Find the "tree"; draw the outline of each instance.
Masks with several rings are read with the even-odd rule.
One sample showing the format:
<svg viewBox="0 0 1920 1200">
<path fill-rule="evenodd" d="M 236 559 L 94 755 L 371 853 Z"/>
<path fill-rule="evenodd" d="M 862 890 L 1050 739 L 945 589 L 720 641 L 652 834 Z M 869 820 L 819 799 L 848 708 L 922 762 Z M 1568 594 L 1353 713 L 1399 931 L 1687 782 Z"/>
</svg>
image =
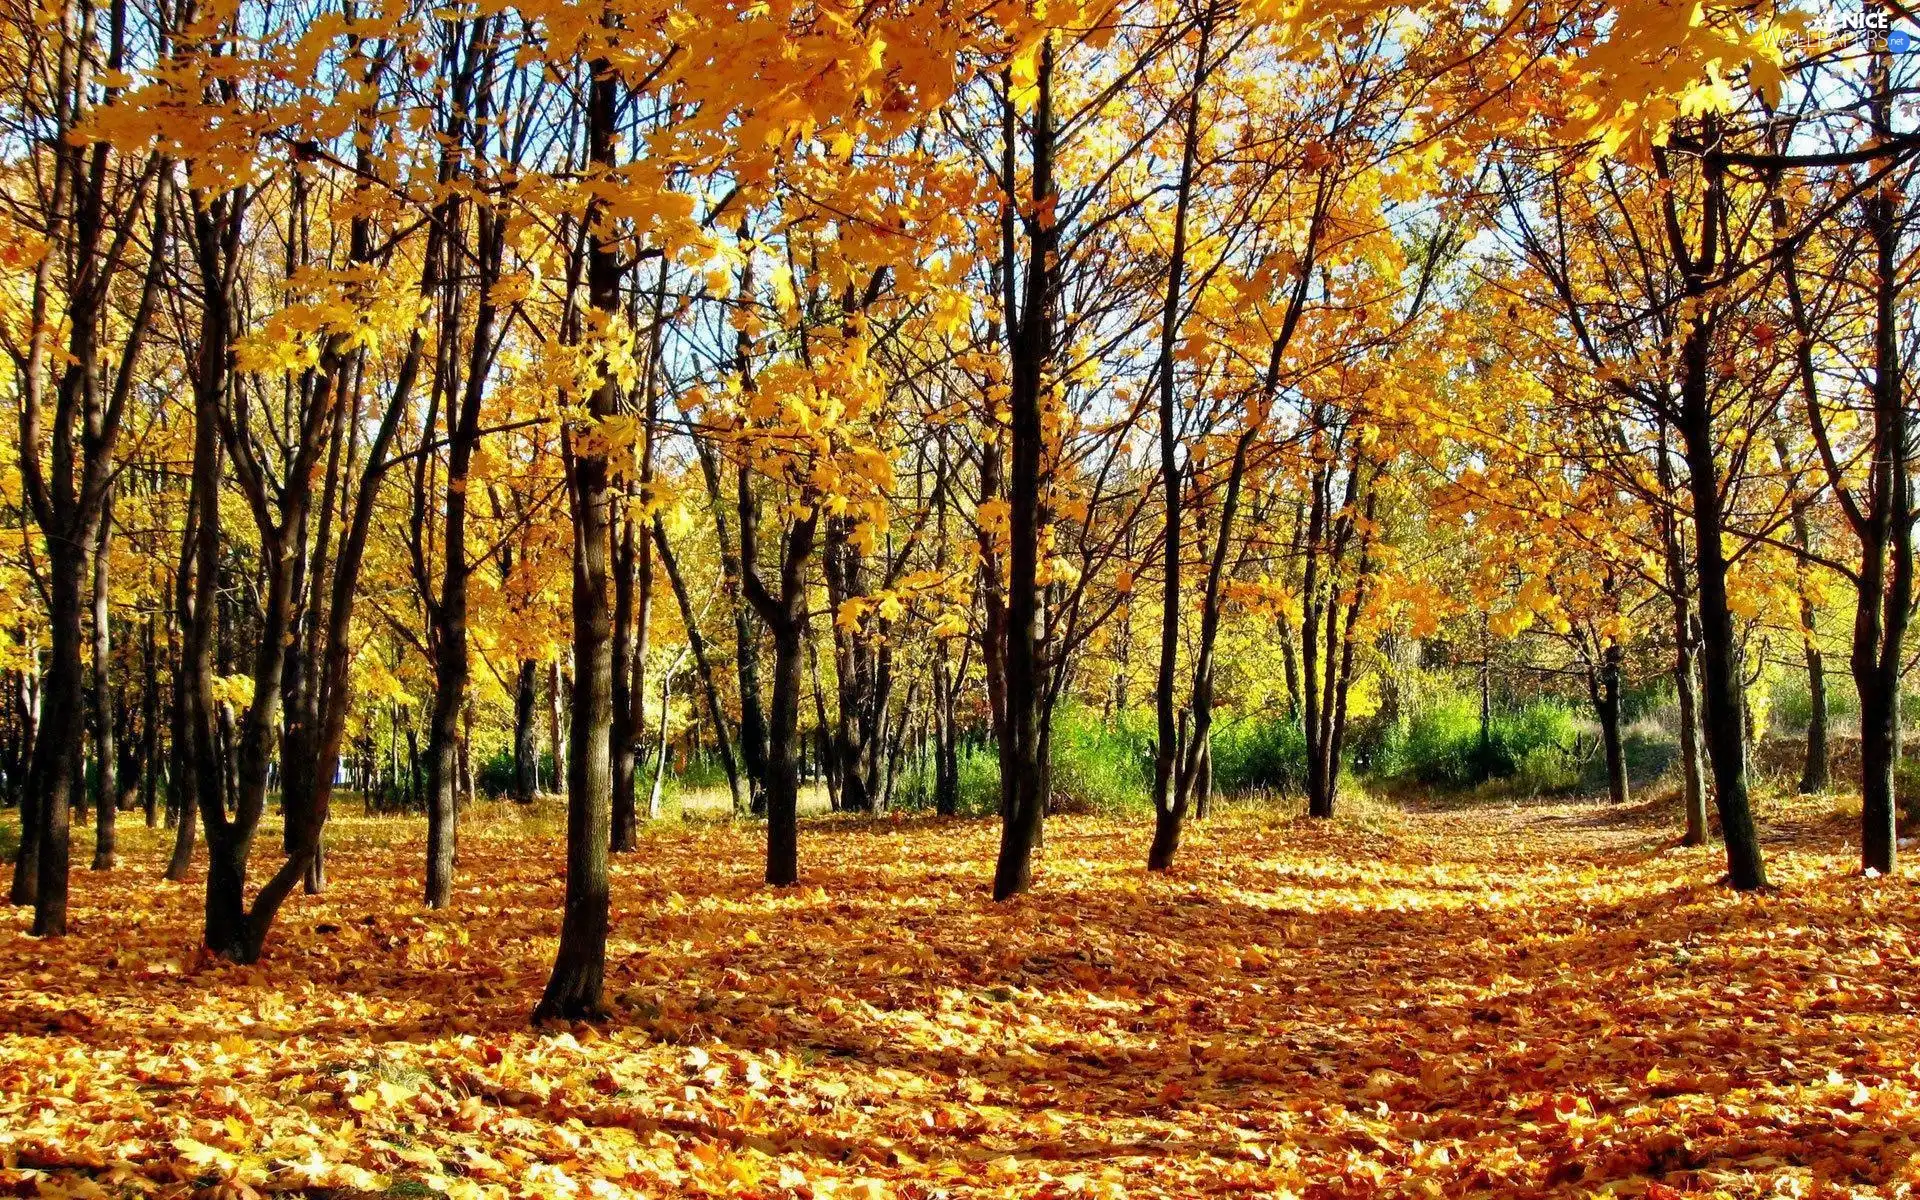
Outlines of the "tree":
<svg viewBox="0 0 1920 1200">
<path fill-rule="evenodd" d="M 602 992 L 609 908 L 608 861 L 612 801 L 611 746 L 613 650 L 609 568 L 611 521 L 608 444 L 590 427 L 568 431 L 567 476 L 574 531 L 573 602 L 574 681 L 568 759 L 567 884 L 562 930 L 553 970 L 533 1020 L 595 1018 L 603 1014 Z M 585 217 L 587 299 L 591 336 L 610 340 L 622 311 L 617 236 L 600 205 L 590 204 Z M 587 164 L 604 175 L 614 170 L 619 77 L 604 53 L 590 61 L 586 122 Z M 612 363 L 597 362 L 583 418 L 602 423 L 617 415 L 617 384 Z"/>
<path fill-rule="evenodd" d="M 101 558 L 108 547 L 107 513 L 118 445 L 136 385 L 165 263 L 163 222 L 152 216 L 166 207 L 163 160 L 155 153 L 125 155 L 81 132 L 99 109 L 117 103 L 128 64 L 128 6 L 115 2 L 102 14 L 63 8 L 51 25 L 14 26 L 26 60 L 17 64 L 29 88 L 23 132 L 38 161 L 30 190 L 12 190 L 8 219 L 27 239 L 34 267 L 25 319 L 6 333 L 19 390 L 19 471 L 27 504 L 44 543 L 49 650 L 27 786 L 31 811 L 25 812 L 12 894 L 15 903 L 33 902 L 35 936 L 61 936 L 66 932 L 71 809 L 83 778 L 80 755 L 87 723 L 83 653 L 84 592 L 89 553 Z M 136 278 L 132 310 L 115 313 L 114 298 Z M 96 604 L 96 650 L 105 646 L 104 604 Z M 33 15 L 32 10 L 11 10 L 10 22 Z"/>
</svg>

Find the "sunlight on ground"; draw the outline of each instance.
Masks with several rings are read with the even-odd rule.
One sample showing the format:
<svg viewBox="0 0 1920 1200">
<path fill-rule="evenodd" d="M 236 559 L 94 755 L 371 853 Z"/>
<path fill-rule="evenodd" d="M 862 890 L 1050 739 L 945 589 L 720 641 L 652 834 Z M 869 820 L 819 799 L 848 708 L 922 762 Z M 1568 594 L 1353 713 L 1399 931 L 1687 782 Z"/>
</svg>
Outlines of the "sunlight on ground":
<svg viewBox="0 0 1920 1200">
<path fill-rule="evenodd" d="M 1769 851 L 1780 895 L 1740 898 L 1716 886 L 1717 851 L 1680 850 L 1644 813 L 1567 805 L 1413 813 L 1374 830 L 1234 812 L 1196 829 L 1176 873 L 1144 876 L 1144 824 L 1075 817 L 1051 822 L 1036 893 L 1002 907 L 985 895 L 997 829 L 987 822 L 816 820 L 802 827 L 803 885 L 780 893 L 759 885 L 761 838 L 754 825 L 659 826 L 616 865 L 609 1024 L 538 1036 L 525 1026 L 552 954 L 560 903 L 560 813 L 486 806 L 466 825 L 455 908 L 430 914 L 417 901 L 423 826 L 414 820 L 344 819 L 332 833 L 330 893 L 291 900 L 259 967 L 206 963 L 196 951 L 200 883 L 158 884 L 162 837 L 132 828 L 119 872 L 74 872 L 76 934 L 58 945 L 29 940 L 19 909 L 0 938 L 0 1178 L 17 1194 L 85 1195 L 329 1189 L 387 1194 L 856 1196 L 1453 1195 L 1891 1194 L 1920 1179 L 1915 881 L 1857 879 L 1845 840 L 1812 809 L 1774 825 Z"/>
</svg>

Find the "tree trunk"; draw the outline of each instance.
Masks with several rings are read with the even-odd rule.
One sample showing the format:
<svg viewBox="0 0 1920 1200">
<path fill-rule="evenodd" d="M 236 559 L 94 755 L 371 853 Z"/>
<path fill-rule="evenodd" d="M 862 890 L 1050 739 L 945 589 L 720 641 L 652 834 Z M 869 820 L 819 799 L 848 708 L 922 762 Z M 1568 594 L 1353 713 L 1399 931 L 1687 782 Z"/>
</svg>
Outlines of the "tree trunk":
<svg viewBox="0 0 1920 1200">
<path fill-rule="evenodd" d="M 1163 510 L 1162 537 L 1162 615 L 1155 697 L 1157 735 L 1153 782 L 1155 833 L 1146 863 L 1150 871 L 1166 870 L 1173 863 L 1191 796 L 1190 776 L 1185 787 L 1175 776 L 1184 764 L 1176 763 L 1175 677 L 1181 625 L 1181 572 L 1184 476 L 1177 452 L 1181 409 L 1175 387 L 1176 350 L 1181 326 L 1188 216 L 1197 164 L 1201 99 L 1207 75 L 1211 13 L 1201 21 L 1192 82 L 1186 98 L 1181 162 L 1176 184 L 1171 247 L 1163 299 L 1155 375 L 1158 398 L 1158 436 Z M 1193 710 L 1198 716 L 1201 698 L 1197 693 L 1192 697 Z"/>
<path fill-rule="evenodd" d="M 959 809 L 958 766 L 957 690 L 944 638 L 936 649 L 934 699 L 934 807 L 937 814 L 946 817 L 957 816 Z"/>
<path fill-rule="evenodd" d="M 669 740 L 669 718 L 672 681 L 674 670 L 670 668 L 662 672 L 660 712 L 655 758 L 647 811 L 649 821 L 657 821 L 663 817 L 663 783 L 670 755 Z"/>
<path fill-rule="evenodd" d="M 564 722 L 563 717 L 564 693 L 562 662 L 557 654 L 548 664 L 548 702 L 547 711 L 548 741 L 551 761 L 550 782 L 555 792 L 562 790 L 564 780 L 568 778 L 566 745 L 563 735 Z"/>
<path fill-rule="evenodd" d="M 611 757 L 613 646 L 609 569 L 611 526 L 609 464 L 605 446 L 585 441 L 569 448 L 568 481 L 573 512 L 573 627 L 575 676 L 568 772 L 568 831 L 565 909 L 553 971 L 532 1019 L 592 1019 L 604 1016 L 603 981 L 610 907 L 609 852 L 613 779 Z M 613 168 L 618 79 L 611 62 L 597 58 L 592 64 L 587 116 L 588 159 L 599 171 Z M 609 320 L 619 310 L 621 268 L 612 229 L 589 211 L 587 280 L 590 305 Z M 618 412 L 616 382 L 604 371 L 588 401 L 592 417 L 603 422 Z"/>
<path fill-rule="evenodd" d="M 1002 833 L 993 888 L 994 899 L 1002 901 L 1031 887 L 1033 854 L 1040 841 L 1046 801 L 1046 739 L 1041 708 L 1045 681 L 1039 640 L 1042 606 L 1038 583 L 1039 535 L 1046 522 L 1044 497 L 1047 469 L 1042 414 L 1053 347 L 1059 230 L 1054 215 L 1052 92 L 1053 57 L 1050 40 L 1042 45 L 1037 79 L 1037 97 L 1030 117 L 1032 206 L 1037 215 L 1029 224 L 1023 296 L 1018 325 L 1008 319 L 1010 346 L 1008 514 L 1010 542 L 1004 660 L 1006 720 L 1000 747 Z M 1010 253 L 1002 269 L 1009 275 L 1016 269 Z"/>
<path fill-rule="evenodd" d="M 83 703 L 84 673 L 82 658 L 82 583 L 87 559 L 83 545 L 49 539 L 45 568 L 49 591 L 50 655 L 42 690 L 42 711 L 28 787 L 35 793 L 37 826 L 33 937 L 57 937 L 66 934 L 71 807 L 79 777 L 85 724 Z"/>
<path fill-rule="evenodd" d="M 424 900 L 429 908 L 444 908 L 451 902 L 457 832 L 457 801 L 459 722 L 466 684 L 467 666 L 465 584 L 452 579 L 465 571 L 452 561 L 465 555 L 463 531 L 455 531 L 450 513 L 447 536 L 447 579 L 443 587 L 435 663 L 436 686 L 430 715 L 426 772 L 427 843 Z"/>
<path fill-rule="evenodd" d="M 158 784 L 161 773 L 158 730 L 159 716 L 159 688 L 157 616 L 150 610 L 145 621 L 142 640 L 141 749 L 140 792 L 145 824 L 150 830 L 158 825 Z"/>
<path fill-rule="evenodd" d="M 634 689 L 637 548 L 635 527 L 643 519 L 634 511 L 614 517 L 621 534 L 613 556 L 613 602 L 610 754 L 612 787 L 609 849 L 617 854 L 635 850 L 637 837 L 636 754 L 639 726 L 635 712 L 640 696 Z M 641 530 L 638 536 L 644 540 L 647 531 Z"/>
<path fill-rule="evenodd" d="M 33 772 L 33 764 L 38 755 L 40 703 L 44 688 L 32 685 L 39 672 L 39 653 L 32 654 L 32 674 L 23 673 L 19 697 L 22 725 L 22 778 L 19 795 L 20 840 L 15 852 L 9 902 L 17 906 L 33 905 L 38 881 L 38 851 L 40 831 L 39 794 Z"/>
<path fill-rule="evenodd" d="M 1806 632 L 1803 643 L 1803 654 L 1809 694 L 1809 712 L 1803 768 L 1798 786 L 1799 793 L 1811 794 L 1825 791 L 1830 783 L 1829 717 L 1826 688 L 1824 656 L 1814 639 L 1814 623 L 1818 614 L 1808 598 L 1802 605 L 1802 621 Z"/>
<path fill-rule="evenodd" d="M 749 812 L 757 814 L 764 812 L 764 773 L 766 754 L 766 722 L 759 679 L 759 645 L 754 627 L 755 613 L 743 590 L 742 562 L 751 562 L 756 555 L 758 506 L 751 489 L 750 474 L 743 466 L 735 472 L 735 493 L 731 502 L 723 495 L 720 465 L 712 449 L 696 439 L 696 448 L 710 499 L 720 551 L 723 590 L 733 618 L 736 677 L 740 703 L 739 746 L 740 762 L 747 779 Z M 729 502 L 735 506 L 738 524 L 737 542 L 727 512 Z"/>
<path fill-rule="evenodd" d="M 1684 635 L 1676 641 L 1676 661 L 1673 673 L 1675 681 L 1678 712 L 1680 752 L 1686 824 L 1683 844 L 1690 846 L 1705 846 L 1709 840 L 1706 805 L 1707 799 L 1700 742 L 1695 663 L 1690 616 L 1686 615 L 1683 601 L 1680 623 L 1689 627 Z"/>
<path fill-rule="evenodd" d="M 1900 684 L 1914 588 L 1913 523 L 1910 429 L 1903 393 L 1900 296 L 1901 213 L 1898 189 L 1887 184 L 1864 200 L 1867 227 L 1874 251 L 1874 361 L 1872 454 L 1865 511 L 1855 525 L 1861 548 L 1851 666 L 1859 696 L 1862 761 L 1862 869 L 1890 876 L 1896 867 L 1898 841 L 1895 773 L 1901 752 Z M 1875 51 L 1871 70 L 1875 90 L 1870 109 L 1876 139 L 1891 137 L 1890 51 Z"/>
<path fill-rule="evenodd" d="M 1684 266 L 1683 291 L 1692 310 L 1681 347 L 1681 393 L 1677 425 L 1688 470 L 1694 529 L 1701 637 L 1702 725 L 1728 859 L 1728 880 L 1738 891 L 1766 887 L 1766 877 L 1749 798 L 1740 650 L 1727 590 L 1729 567 L 1723 542 L 1724 525 L 1711 390 L 1711 351 L 1715 326 L 1710 294 L 1725 206 L 1723 168 L 1710 160 L 1705 166 L 1699 255 L 1692 254 L 1679 231 L 1683 229 L 1671 190 L 1663 196 L 1671 238 L 1682 237 L 1671 249 Z"/>
<path fill-rule="evenodd" d="M 777 887 L 798 883 L 797 843 L 798 741 L 798 710 L 802 683 L 801 672 L 805 621 L 797 614 L 790 614 L 778 622 L 768 621 L 772 629 L 775 653 L 773 687 L 768 726 L 766 794 L 768 815 L 766 882 Z"/>
<path fill-rule="evenodd" d="M 1802 646 L 1809 698 L 1809 712 L 1804 751 L 1803 768 L 1798 786 L 1801 795 L 1823 792 L 1830 783 L 1828 716 L 1824 658 L 1817 641 L 1818 610 L 1809 583 L 1806 556 L 1811 550 L 1811 530 L 1804 508 L 1796 506 L 1792 519 L 1793 546 L 1803 556 L 1796 573 Z M 1776 438 L 1777 453 L 1783 465 L 1789 461 L 1784 436 Z"/>
<path fill-rule="evenodd" d="M 117 809 L 118 795 L 111 666 L 110 561 L 112 534 L 112 492 L 103 501 L 93 549 L 92 608 L 91 615 L 93 664 L 90 697 L 91 716 L 94 733 L 96 829 L 91 870 L 108 871 L 115 865 L 117 850 Z"/>
<path fill-rule="evenodd" d="M 471 461 L 480 439 L 480 423 L 495 346 L 493 331 L 497 314 L 493 298 L 504 258 L 505 218 L 484 203 L 475 208 L 477 300 L 464 379 L 459 398 L 449 397 L 442 584 L 439 601 L 429 609 L 435 624 L 435 697 L 431 715 L 428 772 L 428 848 L 424 899 L 431 909 L 450 904 L 458 835 L 459 787 L 463 781 L 460 718 L 467 705 L 470 668 L 468 646 L 470 566 L 465 537 Z M 464 109 L 474 70 L 471 57 L 455 81 L 455 102 Z M 490 66 L 481 74 L 480 118 L 486 117 L 491 77 Z"/>
<path fill-rule="evenodd" d="M 515 694 L 514 715 L 514 800 L 522 804 L 531 804 L 537 791 L 538 773 L 538 748 L 535 721 L 537 682 L 537 666 L 532 660 L 522 660 L 519 667 Z"/>
<path fill-rule="evenodd" d="M 102 78 L 124 70 L 128 6 L 119 2 L 105 8 L 105 60 L 92 10 L 78 24 L 67 15 L 38 29 L 56 66 L 52 109 L 44 117 L 46 204 L 42 213 L 50 242 L 36 267 L 23 324 L 31 331 L 17 371 L 21 403 L 16 453 L 21 497 L 45 541 L 50 656 L 28 785 L 35 794 L 23 828 L 12 891 L 15 903 L 34 902 L 33 936 L 61 936 L 66 932 L 72 805 L 82 782 L 86 682 L 82 660 L 83 590 L 87 550 L 102 532 L 117 440 L 164 272 L 168 198 L 158 156 L 137 172 L 126 169 L 105 141 L 76 135 L 102 94 L 117 94 Z M 147 209 L 149 185 L 154 188 L 154 218 L 137 305 L 116 323 L 126 330 L 115 370 L 103 369 L 101 343 L 110 315 L 124 312 L 111 303 L 133 225 Z M 64 317 L 65 347 L 52 343 Z M 46 383 L 58 379 L 51 406 Z"/>
<path fill-rule="evenodd" d="M 817 634 L 810 627 L 806 635 L 809 672 L 816 720 L 814 731 L 815 769 L 827 789 L 830 811 L 839 812 L 843 808 L 839 776 L 820 674 Z"/>
<path fill-rule="evenodd" d="M 1707 330 L 1703 325 L 1690 335 L 1683 349 L 1689 378 L 1681 434 L 1685 442 L 1696 533 L 1696 569 L 1699 585 L 1704 742 L 1714 779 L 1714 793 L 1727 850 L 1729 882 L 1739 891 L 1766 887 L 1766 877 L 1749 801 L 1739 649 L 1727 592 L 1728 566 L 1722 544 L 1722 516 L 1707 387 Z"/>
<path fill-rule="evenodd" d="M 457 439 L 449 475 L 444 551 L 445 561 L 441 595 L 436 607 L 435 690 L 429 723 L 429 741 L 426 765 L 427 853 L 424 899 L 429 908 L 443 908 L 451 902 L 458 815 L 457 810 L 459 719 L 464 704 L 469 666 L 467 648 L 467 568 L 464 532 L 466 462 Z"/>
<path fill-rule="evenodd" d="M 195 758 L 192 744 L 194 711 L 194 676 L 188 658 L 188 633 L 198 592 L 192 583 L 197 560 L 198 500 L 190 497 L 182 544 L 181 559 L 172 582 L 174 599 L 169 619 L 169 649 L 171 672 L 171 693 L 169 709 L 169 809 L 176 823 L 174 843 L 164 878 L 173 882 L 183 882 L 189 872 L 199 824 L 197 782 L 193 773 Z"/>
<path fill-rule="evenodd" d="M 878 806 L 878 758 L 884 751 L 876 742 L 878 712 L 884 708 L 872 646 L 859 627 L 847 628 L 837 618 L 845 604 L 862 600 L 868 595 L 865 558 L 850 541 L 854 522 L 848 517 L 828 518 L 822 562 L 827 587 L 836 670 L 837 708 L 832 745 L 840 786 L 840 807 L 846 811 L 874 813 Z"/>
<path fill-rule="evenodd" d="M 1684 846 L 1704 846 L 1709 840 L 1696 688 L 1696 629 L 1692 611 L 1689 581 L 1676 504 L 1662 511 L 1659 528 L 1662 543 L 1667 591 L 1673 615 L 1674 678 L 1678 713 L 1680 754 L 1685 821 Z M 1675 490 L 1666 424 L 1660 423 L 1656 463 L 1657 479 L 1663 496 L 1672 496 Z"/>
<path fill-rule="evenodd" d="M 799 707 L 803 688 L 802 663 L 809 634 L 804 567 L 813 550 L 819 510 L 816 504 L 788 526 L 781 555 L 780 590 L 776 596 L 765 587 L 752 563 L 743 563 L 743 584 L 752 603 L 772 634 L 775 652 L 773 689 L 769 711 L 766 774 L 768 835 L 765 881 L 772 886 L 787 886 L 798 882 L 797 841 L 797 813 L 799 778 Z"/>
<path fill-rule="evenodd" d="M 1623 806 L 1629 798 L 1629 781 L 1627 775 L 1621 726 L 1621 670 L 1623 651 L 1618 643 L 1611 643 L 1601 651 L 1598 664 L 1589 674 L 1590 694 L 1601 729 L 1608 780 L 1610 803 Z"/>
<path fill-rule="evenodd" d="M 425 785 L 422 758 L 419 747 L 418 733 L 411 721 L 411 711 L 408 707 L 405 712 L 407 722 L 405 732 L 407 748 L 407 769 L 405 799 L 405 810 L 411 812 L 417 807 L 424 811 Z"/>
</svg>

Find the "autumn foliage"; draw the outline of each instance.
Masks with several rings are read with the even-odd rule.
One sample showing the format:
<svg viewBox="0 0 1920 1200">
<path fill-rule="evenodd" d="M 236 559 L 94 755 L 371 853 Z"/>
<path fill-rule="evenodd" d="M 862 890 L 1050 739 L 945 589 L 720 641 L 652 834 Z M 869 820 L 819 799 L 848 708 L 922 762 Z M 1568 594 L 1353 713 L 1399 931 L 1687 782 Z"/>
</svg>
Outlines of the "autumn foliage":
<svg viewBox="0 0 1920 1200">
<path fill-rule="evenodd" d="M 1912 8 L 1876 0 L 0 0 L 0 575 L 0 822 L 13 916 L 0 932 L 0 1185 L 24 1196 L 834 1196 L 1907 1195 L 1915 1182 L 1910 849 L 1920 762 L 1906 754 L 1920 497 L 1920 57 Z"/>
<path fill-rule="evenodd" d="M 1648 809 L 1602 821 L 1576 806 L 1390 816 L 1376 830 L 1235 811 L 1197 832 L 1175 874 L 1142 876 L 1135 828 L 1108 820 L 1066 819 L 1049 831 L 1042 897 L 995 905 L 981 883 L 994 846 L 987 824 L 833 822 L 809 829 L 817 857 L 800 889 L 770 892 L 759 884 L 753 834 L 731 826 L 660 830 L 615 864 L 608 1023 L 537 1034 L 524 1021 L 552 955 L 560 850 L 552 822 L 496 807 L 469 822 L 455 910 L 428 911 L 415 900 L 420 824 L 343 820 L 333 888 L 285 923 L 260 966 L 225 965 L 198 948 L 196 881 L 150 890 L 158 839 L 135 838 L 127 871 L 77 879 L 74 933 L 57 944 L 8 935 L 0 1016 L 0 1156 L 7 1182 L 27 1195 L 341 1194 L 854 1196 L 1447 1195 L 1894 1195 L 1910 1184 L 1920 1080 L 1914 1069 L 1913 886 L 1848 879 L 1831 815 L 1811 805 L 1783 814 L 1770 845 L 1783 895 L 1747 899 L 1718 888 L 1712 852 L 1672 848 Z"/>
</svg>

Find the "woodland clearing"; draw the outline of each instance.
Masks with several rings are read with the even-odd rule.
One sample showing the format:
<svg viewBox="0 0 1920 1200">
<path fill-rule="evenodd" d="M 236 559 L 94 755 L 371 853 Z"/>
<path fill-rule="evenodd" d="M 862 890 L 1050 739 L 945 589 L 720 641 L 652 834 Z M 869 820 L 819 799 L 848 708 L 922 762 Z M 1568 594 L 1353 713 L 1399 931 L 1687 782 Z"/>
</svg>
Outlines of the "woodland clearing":
<svg viewBox="0 0 1920 1200">
<path fill-rule="evenodd" d="M 1915 881 L 1862 879 L 1831 801 L 1775 802 L 1763 829 L 1778 891 L 1743 895 L 1721 887 L 1718 851 L 1676 847 L 1657 807 L 1567 803 L 1375 812 L 1365 827 L 1235 808 L 1198 825 L 1175 871 L 1142 872 L 1140 823 L 1076 816 L 1049 822 L 1040 892 L 995 905 L 984 886 L 998 825 L 988 821 L 810 819 L 801 885 L 764 888 L 754 825 L 655 826 L 615 864 L 605 1023 L 528 1028 L 556 937 L 564 850 L 559 810 L 482 803 L 464 824 L 456 902 L 435 912 L 417 900 L 420 820 L 336 818 L 326 895 L 295 898 L 258 965 L 227 964 L 200 950 L 201 881 L 160 883 L 161 835 L 132 828 L 119 871 L 75 873 L 69 937 L 36 941 L 17 910 L 0 942 L 0 1180 L 18 1195 L 758 1196 L 1543 1195 L 1903 1195 L 1920 1175 L 1920 979 L 1914 971 Z"/>
</svg>

